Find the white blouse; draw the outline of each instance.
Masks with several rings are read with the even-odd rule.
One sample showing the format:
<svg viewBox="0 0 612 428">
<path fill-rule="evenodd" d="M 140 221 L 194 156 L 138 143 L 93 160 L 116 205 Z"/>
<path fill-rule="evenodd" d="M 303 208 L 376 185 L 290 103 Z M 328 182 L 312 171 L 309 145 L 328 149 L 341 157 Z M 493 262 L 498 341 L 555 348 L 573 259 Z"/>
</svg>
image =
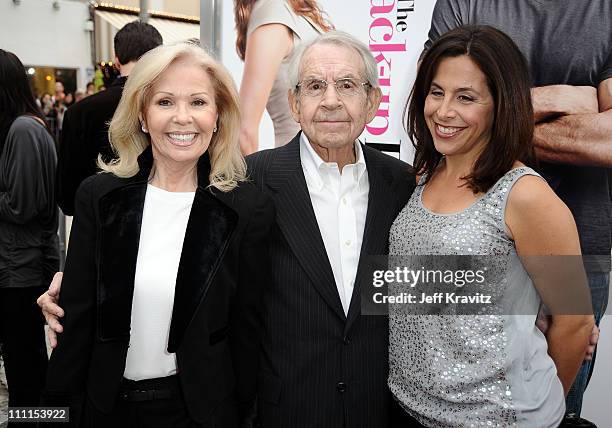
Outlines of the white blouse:
<svg viewBox="0 0 612 428">
<path fill-rule="evenodd" d="M 145 199 L 134 283 L 134 292 L 131 316 L 131 332 L 124 377 L 133 380 L 139 380 L 170 376 L 177 373 L 176 357 L 174 353 L 168 353 L 167 347 L 172 314 L 177 273 L 186 229 L 195 194 L 195 192 L 169 192 L 148 184 Z"/>
</svg>

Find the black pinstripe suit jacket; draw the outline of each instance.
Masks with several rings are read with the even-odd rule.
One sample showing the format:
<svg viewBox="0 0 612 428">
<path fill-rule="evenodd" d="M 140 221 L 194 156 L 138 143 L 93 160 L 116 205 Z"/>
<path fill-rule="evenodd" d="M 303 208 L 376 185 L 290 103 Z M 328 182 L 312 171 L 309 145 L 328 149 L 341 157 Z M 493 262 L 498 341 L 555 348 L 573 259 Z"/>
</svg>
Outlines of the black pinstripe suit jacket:
<svg viewBox="0 0 612 428">
<path fill-rule="evenodd" d="M 264 329 L 258 392 L 258 413 L 262 428 L 384 428 L 388 426 L 391 401 L 387 386 L 388 358 L 388 318 L 379 316 L 360 316 L 360 276 L 364 273 L 363 255 L 387 254 L 389 228 L 399 211 L 406 203 L 415 185 L 415 179 L 408 165 L 369 147 L 363 147 L 370 187 L 368 208 L 357 277 L 348 315 L 344 313 L 310 199 L 301 165 L 298 134 L 287 146 L 260 152 L 247 158 L 251 179 L 274 200 L 277 216 L 272 230 L 270 249 L 272 281 L 265 296 Z"/>
</svg>

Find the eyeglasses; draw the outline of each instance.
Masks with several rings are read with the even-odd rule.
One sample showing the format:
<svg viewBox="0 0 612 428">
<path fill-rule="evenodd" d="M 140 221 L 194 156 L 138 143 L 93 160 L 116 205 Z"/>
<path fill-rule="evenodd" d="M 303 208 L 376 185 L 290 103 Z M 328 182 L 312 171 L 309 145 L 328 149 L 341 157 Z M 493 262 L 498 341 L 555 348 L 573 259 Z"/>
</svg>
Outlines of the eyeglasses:
<svg viewBox="0 0 612 428">
<path fill-rule="evenodd" d="M 309 79 L 301 82 L 296 85 L 296 89 L 300 90 L 305 96 L 316 98 L 321 97 L 325 94 L 329 83 L 333 83 L 337 93 L 341 97 L 348 97 L 355 96 L 361 93 L 363 88 L 371 87 L 370 83 L 366 82 L 360 82 L 352 78 L 342 78 L 332 82 L 320 79 Z"/>
</svg>

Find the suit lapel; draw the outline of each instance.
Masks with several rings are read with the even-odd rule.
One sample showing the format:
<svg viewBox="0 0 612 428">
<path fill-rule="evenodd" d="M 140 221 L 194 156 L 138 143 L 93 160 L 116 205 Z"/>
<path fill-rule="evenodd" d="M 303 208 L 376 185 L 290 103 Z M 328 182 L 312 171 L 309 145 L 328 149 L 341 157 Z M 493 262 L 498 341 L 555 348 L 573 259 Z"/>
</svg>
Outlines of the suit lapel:
<svg viewBox="0 0 612 428">
<path fill-rule="evenodd" d="M 146 183 L 141 179 L 111 191 L 100 200 L 100 232 L 98 302 L 98 336 L 102 341 L 129 338 L 134 280 L 142 219 L 142 214 L 146 191 Z"/>
<path fill-rule="evenodd" d="M 293 252 L 314 286 L 325 301 L 342 320 L 346 319 L 338 293 L 335 281 L 313 208 L 300 161 L 300 141 L 299 134 L 291 142 L 279 150 L 274 162 L 270 167 L 267 183 L 272 191 L 277 213 L 277 223 L 284 236 Z"/>
<path fill-rule="evenodd" d="M 205 298 L 217 270 L 225 254 L 238 221 L 237 213 L 206 188 L 199 186 L 196 193 L 187 226 L 177 275 L 173 311 L 168 344 L 168 352 L 176 352 L 181 343 L 185 333 L 198 308 Z"/>
<path fill-rule="evenodd" d="M 349 310 L 345 329 L 347 333 L 352 324 L 361 313 L 361 282 L 370 280 L 364 277 L 367 272 L 367 264 L 365 260 L 368 256 L 388 254 L 388 233 L 396 213 L 397 197 L 392 191 L 392 177 L 386 168 L 381 156 L 387 156 L 363 145 L 363 151 L 367 166 L 369 185 L 368 205 L 359 262 L 354 285 L 353 293 Z"/>
</svg>

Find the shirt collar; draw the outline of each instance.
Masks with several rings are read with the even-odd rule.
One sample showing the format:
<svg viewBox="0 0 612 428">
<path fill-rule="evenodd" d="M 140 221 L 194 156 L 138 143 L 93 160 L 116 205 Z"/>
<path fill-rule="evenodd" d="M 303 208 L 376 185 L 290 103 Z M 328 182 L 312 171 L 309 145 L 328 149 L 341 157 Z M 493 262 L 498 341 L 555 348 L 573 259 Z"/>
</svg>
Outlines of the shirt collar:
<svg viewBox="0 0 612 428">
<path fill-rule="evenodd" d="M 300 141 L 300 151 L 301 161 L 305 174 L 309 176 L 319 187 L 323 187 L 322 176 L 323 172 L 335 166 L 337 169 L 337 163 L 333 162 L 325 162 L 313 148 L 304 132 L 301 132 Z M 347 173 L 354 174 L 355 181 L 359 183 L 361 181 L 366 170 L 366 164 L 361 145 L 357 139 L 354 144 L 356 159 L 356 163 L 344 166 L 343 174 Z"/>
</svg>

